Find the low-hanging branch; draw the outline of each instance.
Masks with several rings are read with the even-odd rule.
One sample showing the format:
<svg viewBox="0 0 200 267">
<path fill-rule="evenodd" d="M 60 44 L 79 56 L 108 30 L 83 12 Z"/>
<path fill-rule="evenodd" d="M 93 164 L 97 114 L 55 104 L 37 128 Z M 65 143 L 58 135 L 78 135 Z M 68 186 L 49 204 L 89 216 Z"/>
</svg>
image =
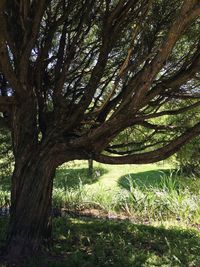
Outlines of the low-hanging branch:
<svg viewBox="0 0 200 267">
<path fill-rule="evenodd" d="M 168 142 L 165 140 L 161 141 L 158 141 L 153 143 L 153 142 L 149 144 L 147 144 L 145 145 L 143 141 L 143 143 L 140 147 L 126 150 L 127 151 L 122 151 L 109 148 L 106 148 L 105 151 L 111 153 L 111 154 L 122 155 L 130 155 L 136 152 L 138 152 L 138 153 L 142 151 L 145 151 L 146 149 L 158 147 L 156 146 L 160 145 L 159 146 L 163 145 L 162 146 L 166 143 Z"/>
<path fill-rule="evenodd" d="M 110 164 L 137 164 L 152 163 L 163 160 L 172 155 L 182 146 L 187 142 L 200 134 L 200 123 L 198 123 L 190 129 L 188 130 L 183 134 L 177 138 L 176 138 L 168 144 L 163 146 L 162 148 L 155 149 L 154 151 L 143 153 L 124 156 L 120 156 L 116 157 L 100 154 L 98 154 L 94 155 L 94 159 L 100 162 Z"/>
</svg>

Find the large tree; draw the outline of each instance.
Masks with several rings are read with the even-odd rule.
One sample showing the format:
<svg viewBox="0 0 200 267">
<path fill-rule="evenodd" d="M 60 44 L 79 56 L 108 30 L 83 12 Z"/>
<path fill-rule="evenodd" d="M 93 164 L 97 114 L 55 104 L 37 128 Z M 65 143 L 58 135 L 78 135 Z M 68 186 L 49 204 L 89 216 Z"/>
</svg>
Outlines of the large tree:
<svg viewBox="0 0 200 267">
<path fill-rule="evenodd" d="M 0 0 L 0 70 L 1 76 L 0 99 L 0 123 L 2 127 L 7 127 L 11 130 L 15 165 L 12 179 L 11 202 L 11 212 L 7 243 L 9 254 L 14 256 L 39 250 L 44 241 L 48 239 L 51 233 L 51 205 L 53 178 L 57 167 L 64 162 L 76 159 L 93 159 L 100 162 L 112 164 L 122 164 L 131 163 L 135 164 L 155 162 L 166 158 L 174 153 L 188 141 L 200 133 L 200 123 L 188 126 L 175 127 L 160 118 L 164 116 L 175 116 L 200 106 L 199 72 L 200 62 L 200 27 L 199 23 L 200 7 L 200 0 L 84 0 L 80 1 L 60 0 Z"/>
</svg>

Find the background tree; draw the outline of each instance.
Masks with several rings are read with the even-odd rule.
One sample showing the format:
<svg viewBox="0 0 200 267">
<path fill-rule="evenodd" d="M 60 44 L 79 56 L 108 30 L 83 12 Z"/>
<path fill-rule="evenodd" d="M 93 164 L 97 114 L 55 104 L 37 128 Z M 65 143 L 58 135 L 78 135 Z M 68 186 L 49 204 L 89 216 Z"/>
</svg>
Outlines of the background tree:
<svg viewBox="0 0 200 267">
<path fill-rule="evenodd" d="M 179 168 L 181 173 L 184 175 L 190 176 L 200 177 L 200 160 L 198 155 L 200 154 L 200 139 L 198 138 L 196 138 L 187 145 L 180 150 L 177 154 L 175 160 L 176 158 L 176 164 L 177 164 Z"/>
<path fill-rule="evenodd" d="M 173 157 L 175 162 L 174 162 L 177 166 L 182 174 L 188 176 L 193 175 L 197 177 L 200 175 L 200 159 L 198 155 L 200 154 L 200 140 L 199 136 L 190 141 L 190 142 L 183 147 L 176 153 L 175 157 Z M 190 111 L 185 114 L 181 114 L 177 116 L 174 118 L 169 118 L 170 121 L 178 127 L 182 127 L 183 123 L 188 128 L 196 122 L 200 121 L 200 111 L 199 107 L 195 109 Z"/>
<path fill-rule="evenodd" d="M 11 204 L 11 213 L 7 244 L 10 256 L 16 256 L 40 250 L 42 242 L 50 237 L 51 229 L 51 202 L 53 179 L 57 166 L 67 161 L 77 159 L 93 159 L 100 162 L 116 164 L 155 162 L 166 158 L 174 153 L 184 144 L 200 133 L 200 121 L 189 127 L 182 126 L 175 130 L 171 125 L 162 123 L 162 116 L 172 116 L 185 113 L 199 105 L 200 90 L 197 83 L 200 60 L 200 28 L 199 24 L 200 6 L 199 0 L 167 0 L 98 0 L 71 1 L 65 0 L 0 0 L 0 68 L 4 81 L 1 85 L 0 108 L 2 125 L 7 125 L 11 132 L 15 165 L 12 177 Z M 141 135 L 140 144 L 128 140 L 118 143 L 118 137 L 125 131 L 131 131 L 133 136 Z M 166 103 L 174 103 L 170 109 L 166 109 Z M 149 131 L 147 135 L 140 134 L 144 129 Z M 177 101 L 182 103 L 182 108 L 176 106 Z M 196 99 L 191 104 L 187 99 Z"/>
</svg>

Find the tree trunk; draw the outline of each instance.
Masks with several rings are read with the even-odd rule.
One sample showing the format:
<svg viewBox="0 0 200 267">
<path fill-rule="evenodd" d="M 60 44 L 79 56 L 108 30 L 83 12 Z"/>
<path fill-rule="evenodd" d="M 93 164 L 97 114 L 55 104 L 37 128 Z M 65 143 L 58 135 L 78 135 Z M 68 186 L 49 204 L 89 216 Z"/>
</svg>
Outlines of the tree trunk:
<svg viewBox="0 0 200 267">
<path fill-rule="evenodd" d="M 31 255 L 41 250 L 42 246 L 51 236 L 51 215 L 52 195 L 53 179 L 55 172 L 55 166 L 51 160 L 46 157 L 36 156 L 22 164 L 20 163 L 16 163 L 15 169 L 12 180 L 11 203 L 11 214 L 7 242 L 7 251 L 10 257 L 15 258 L 26 255 Z"/>
<path fill-rule="evenodd" d="M 89 177 L 93 177 L 93 159 L 89 159 L 88 162 L 88 175 Z"/>
</svg>

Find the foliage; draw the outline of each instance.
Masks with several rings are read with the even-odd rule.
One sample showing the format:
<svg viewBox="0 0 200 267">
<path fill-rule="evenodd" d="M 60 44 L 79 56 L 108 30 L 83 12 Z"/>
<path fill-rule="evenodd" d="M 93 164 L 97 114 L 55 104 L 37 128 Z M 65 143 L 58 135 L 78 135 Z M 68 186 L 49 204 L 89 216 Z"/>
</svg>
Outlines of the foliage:
<svg viewBox="0 0 200 267">
<path fill-rule="evenodd" d="M 180 169 L 180 170 L 184 175 L 189 176 L 194 175 L 192 176 L 200 177 L 200 156 L 199 158 L 200 152 L 200 138 L 196 138 L 184 147 L 177 153 L 176 160 Z"/>
<path fill-rule="evenodd" d="M 174 162 L 180 170 L 182 174 L 186 176 L 190 176 L 192 175 L 198 177 L 200 177 L 200 156 L 199 158 L 200 152 L 200 138 L 196 136 L 196 138 L 192 140 L 187 144 L 180 149 L 176 154 Z M 189 128 L 193 123 L 198 122 L 200 118 L 199 113 L 200 115 L 200 110 L 199 108 L 195 108 L 194 110 L 187 112 L 187 114 L 175 116 L 170 118 L 167 118 L 168 122 L 178 128 L 180 128 L 182 124 Z M 181 108 L 181 103 L 176 103 L 177 106 L 178 104 Z"/>
<path fill-rule="evenodd" d="M 11 143 L 11 138 L 10 133 L 9 131 L 5 129 L 1 129 L 0 134 L 0 177 L 2 178 L 6 176 L 10 176 L 12 171 L 13 163 L 13 159 Z"/>
<path fill-rule="evenodd" d="M 46 5 L 44 0 L 32 5 L 28 2 L 23 2 L 19 5 L 8 1 L 2 4 L 2 19 L 6 28 L 2 31 L 2 43 L 1 48 L 4 55 L 0 60 L 1 82 L 0 86 L 1 110 L 1 121 L 6 121 L 12 126 L 14 151 L 21 146 L 29 146 L 32 141 L 33 150 L 37 149 L 42 150 L 45 142 L 53 145 L 53 154 L 57 152 L 56 166 L 73 159 L 95 159 L 101 162 L 112 163 L 149 163 L 164 159 L 173 154 L 184 144 L 199 134 L 199 126 L 198 121 L 191 124 L 189 130 L 183 122 L 176 132 L 171 125 L 158 122 L 165 116 L 185 114 L 199 106 L 199 85 L 198 81 L 199 59 L 199 39 L 200 33 L 198 0 L 190 1 L 174 0 L 166 1 L 162 0 L 148 1 L 138 0 L 137 4 L 133 1 L 97 1 L 89 0 L 73 3 L 60 0 L 51 1 Z M 15 107 L 18 116 L 13 117 L 10 107 Z M 126 155 L 126 157 L 113 157 L 113 154 Z M 157 125 L 151 122 L 157 117 Z M 26 130 L 22 131 L 19 125 L 23 125 Z M 179 102 L 182 108 L 177 109 Z M 29 19 L 33 23 L 26 23 Z M 16 105 L 17 101 L 22 105 Z"/>
</svg>

